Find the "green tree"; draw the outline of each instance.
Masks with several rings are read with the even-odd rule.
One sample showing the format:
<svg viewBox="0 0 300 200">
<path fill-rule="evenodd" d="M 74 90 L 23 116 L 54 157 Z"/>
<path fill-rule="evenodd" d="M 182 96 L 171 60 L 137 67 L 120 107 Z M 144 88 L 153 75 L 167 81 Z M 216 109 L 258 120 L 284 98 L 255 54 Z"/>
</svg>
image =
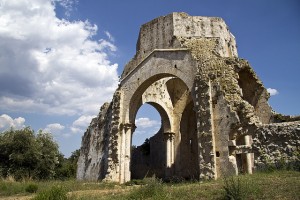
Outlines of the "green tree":
<svg viewBox="0 0 300 200">
<path fill-rule="evenodd" d="M 0 175 L 3 177 L 12 176 L 17 180 L 26 178 L 41 179 L 48 179 L 54 177 L 55 167 L 57 162 L 57 158 L 59 153 L 58 149 L 58 145 L 54 142 L 52 136 L 48 133 L 42 133 L 41 131 L 36 135 L 31 128 L 27 127 L 20 130 L 14 130 L 12 129 L 6 132 L 0 133 Z"/>
<path fill-rule="evenodd" d="M 39 161 L 36 168 L 35 173 L 36 178 L 41 179 L 49 179 L 54 177 L 55 173 L 55 168 L 58 162 L 58 158 L 59 154 L 58 145 L 53 139 L 52 135 L 49 133 L 44 133 L 41 131 L 37 134 L 36 139 L 36 141 L 39 154 L 38 155 L 38 159 Z"/>
<path fill-rule="evenodd" d="M 69 158 L 64 158 L 62 154 L 59 157 L 59 161 L 56 168 L 56 173 L 55 177 L 58 179 L 64 179 L 75 178 L 76 176 L 77 166 L 77 162 L 80 154 L 80 150 L 77 150 L 73 152 Z"/>
<path fill-rule="evenodd" d="M 27 178 L 31 177 L 35 169 L 38 162 L 38 150 L 35 144 L 36 143 L 34 133 L 29 127 L 27 127 L 21 130 L 14 130 L 12 129 L 6 132 L 0 134 L 0 165 L 1 171 L 3 176 L 13 175 L 17 179 L 23 178 Z"/>
</svg>

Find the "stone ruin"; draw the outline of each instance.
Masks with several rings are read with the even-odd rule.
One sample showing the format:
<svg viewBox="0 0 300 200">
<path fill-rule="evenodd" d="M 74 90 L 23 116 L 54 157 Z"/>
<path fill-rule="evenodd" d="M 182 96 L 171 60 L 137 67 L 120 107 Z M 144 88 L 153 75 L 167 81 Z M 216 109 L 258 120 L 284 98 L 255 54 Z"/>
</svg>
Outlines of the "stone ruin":
<svg viewBox="0 0 300 200">
<path fill-rule="evenodd" d="M 223 19 L 216 17 L 210 17 L 190 16 L 185 13 L 172 13 L 166 16 L 159 17 L 141 26 L 136 48 L 136 54 L 125 67 L 120 79 L 120 84 L 113 97 L 112 102 L 104 104 L 101 108 L 98 116 L 92 120 L 82 139 L 82 144 L 78 162 L 77 179 L 84 180 L 103 180 L 123 183 L 131 180 L 153 175 L 165 179 L 176 177 L 187 179 L 215 179 L 228 174 L 251 173 L 256 169 L 269 163 L 283 162 L 299 162 L 300 142 L 300 116 L 285 116 L 274 112 L 268 103 L 269 94 L 247 61 L 238 57 L 235 38 L 229 30 Z M 145 103 L 152 105 L 160 114 L 162 121 L 161 129 L 150 139 L 146 146 L 142 146 L 132 149 L 132 136 L 135 130 L 135 119 L 138 109 Z"/>
</svg>

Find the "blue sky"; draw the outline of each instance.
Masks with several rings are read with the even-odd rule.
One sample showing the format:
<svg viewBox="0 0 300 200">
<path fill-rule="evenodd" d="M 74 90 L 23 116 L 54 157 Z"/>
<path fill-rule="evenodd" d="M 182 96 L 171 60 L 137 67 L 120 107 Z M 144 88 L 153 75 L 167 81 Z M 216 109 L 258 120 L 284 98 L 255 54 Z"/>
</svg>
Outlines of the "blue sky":
<svg viewBox="0 0 300 200">
<path fill-rule="evenodd" d="M 139 29 L 141 25 L 159 16 L 167 15 L 172 12 L 185 12 L 191 15 L 204 16 L 215 16 L 223 18 L 236 38 L 237 42 L 239 57 L 247 59 L 263 82 L 266 88 L 272 88 L 272 95 L 269 102 L 275 111 L 285 114 L 300 115 L 300 87 L 300 0 L 253 0 L 249 1 L 231 0 L 201 0 L 179 1 L 153 0 L 149 1 L 133 0 L 124 1 L 115 0 L 0 0 L 0 132 L 12 126 L 17 129 L 26 126 L 30 126 L 35 130 L 41 130 L 51 132 L 55 139 L 59 143 L 61 152 L 67 156 L 73 151 L 80 147 L 81 138 L 92 117 L 97 116 L 100 106 L 106 101 L 110 101 L 113 93 L 118 83 L 118 77 L 122 72 L 124 65 L 134 56 Z M 153 135 L 160 125 L 160 118 L 157 112 L 150 106 L 144 105 L 138 113 L 136 123 L 138 127 L 134 135 L 134 144 L 142 143 L 145 138 Z"/>
</svg>

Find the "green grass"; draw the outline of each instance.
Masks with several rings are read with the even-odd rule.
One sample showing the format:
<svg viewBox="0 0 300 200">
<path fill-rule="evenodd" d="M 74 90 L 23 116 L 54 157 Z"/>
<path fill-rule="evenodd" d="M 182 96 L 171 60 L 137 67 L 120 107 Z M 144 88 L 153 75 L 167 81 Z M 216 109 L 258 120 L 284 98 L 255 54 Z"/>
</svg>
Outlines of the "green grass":
<svg viewBox="0 0 300 200">
<path fill-rule="evenodd" d="M 10 196 L 17 195 L 31 195 L 31 192 L 27 191 L 29 186 L 30 187 L 32 186 L 30 185 L 35 185 L 39 186 L 36 188 L 38 188 L 36 192 L 39 193 L 46 191 L 50 188 L 57 186 L 65 188 L 67 192 L 83 190 L 91 190 L 108 189 L 113 188 L 115 184 L 113 183 L 108 183 L 90 182 L 86 182 L 73 180 L 61 181 L 43 181 L 39 182 L 28 180 L 30 181 L 23 181 L 19 182 L 12 180 L 1 180 L 0 178 L 0 197 Z"/>
<path fill-rule="evenodd" d="M 20 182 L 0 180 L 0 197 L 15 196 L 33 195 L 25 191 L 26 187 L 31 184 L 36 184 L 38 187 L 36 198 L 40 195 L 45 197 L 39 199 L 48 199 L 44 196 L 49 196 L 59 194 L 61 199 L 94 200 L 98 200 L 107 199 L 112 200 L 125 199 L 179 199 L 183 200 L 200 199 L 231 199 L 261 199 L 299 199 L 300 195 L 300 172 L 292 171 L 276 171 L 269 173 L 258 172 L 252 175 L 242 175 L 235 177 L 229 177 L 223 179 L 201 182 L 169 183 L 163 183 L 160 179 L 148 178 L 142 181 L 133 181 L 129 184 L 120 185 L 111 183 L 83 182 L 73 180 L 67 181 L 59 181 L 37 182 L 28 181 Z"/>
</svg>

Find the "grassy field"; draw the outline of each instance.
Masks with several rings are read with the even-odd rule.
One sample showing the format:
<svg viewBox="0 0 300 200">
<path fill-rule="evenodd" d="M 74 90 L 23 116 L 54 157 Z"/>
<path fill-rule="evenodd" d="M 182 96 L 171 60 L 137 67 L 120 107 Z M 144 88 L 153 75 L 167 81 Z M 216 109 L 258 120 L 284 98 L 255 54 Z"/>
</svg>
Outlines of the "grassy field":
<svg viewBox="0 0 300 200">
<path fill-rule="evenodd" d="M 276 171 L 268 173 L 256 173 L 252 175 L 243 175 L 235 177 L 229 177 L 215 181 L 197 182 L 173 183 L 165 183 L 154 178 L 150 178 L 137 182 L 133 182 L 122 185 L 110 183 L 82 182 L 73 180 L 67 181 L 59 181 L 37 182 L 30 181 L 18 182 L 11 180 L 0 180 L 0 199 L 6 199 L 10 200 L 15 199 L 23 200 L 28 199 L 33 199 L 37 200 L 44 199 L 57 199 L 61 200 L 66 199 L 88 200 L 109 199 L 179 199 L 183 200 L 186 199 L 190 200 L 195 199 L 271 199 L 300 199 L 300 172 L 292 171 Z M 138 183 L 143 185 L 134 185 Z"/>
</svg>

